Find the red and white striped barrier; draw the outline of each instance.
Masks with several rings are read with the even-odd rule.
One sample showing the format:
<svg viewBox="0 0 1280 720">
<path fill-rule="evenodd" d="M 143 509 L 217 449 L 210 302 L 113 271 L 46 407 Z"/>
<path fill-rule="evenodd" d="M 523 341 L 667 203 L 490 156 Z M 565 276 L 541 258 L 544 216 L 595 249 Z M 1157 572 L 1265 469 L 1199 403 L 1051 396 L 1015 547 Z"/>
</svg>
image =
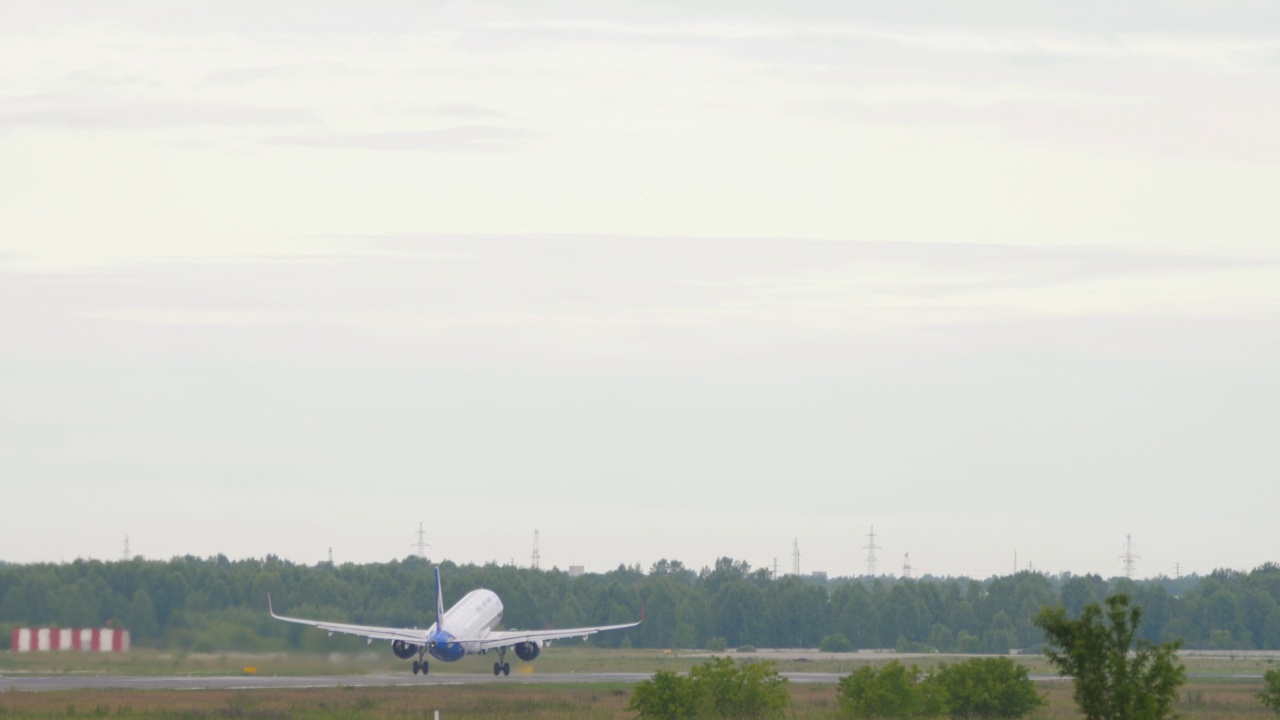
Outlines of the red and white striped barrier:
<svg viewBox="0 0 1280 720">
<path fill-rule="evenodd" d="M 14 628 L 12 632 L 12 642 L 11 647 L 14 652 L 33 652 L 71 650 L 78 650 L 86 652 L 128 652 L 130 648 L 130 631 L 110 628 L 79 629 L 57 628 Z"/>
</svg>

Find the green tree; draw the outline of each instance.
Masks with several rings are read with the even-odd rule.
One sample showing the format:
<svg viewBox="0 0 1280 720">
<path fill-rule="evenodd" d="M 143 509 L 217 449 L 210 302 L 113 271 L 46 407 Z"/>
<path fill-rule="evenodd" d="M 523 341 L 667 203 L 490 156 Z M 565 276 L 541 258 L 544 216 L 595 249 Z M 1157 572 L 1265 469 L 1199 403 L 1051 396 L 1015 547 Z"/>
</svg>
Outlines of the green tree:
<svg viewBox="0 0 1280 720">
<path fill-rule="evenodd" d="M 1091 602 L 1098 603 L 1105 599 L 1107 588 L 1106 582 L 1097 573 L 1092 575 L 1076 576 L 1070 577 L 1062 583 L 1060 591 L 1061 602 L 1069 614 L 1078 616 L 1085 605 Z"/>
<path fill-rule="evenodd" d="M 841 632 L 823 637 L 819 647 L 820 652 L 848 652 L 853 649 L 852 645 L 846 637 Z"/>
<path fill-rule="evenodd" d="M 950 652 L 954 649 L 955 643 L 955 639 L 950 629 L 945 625 L 941 623 L 935 623 L 932 629 L 929 637 L 927 643 L 937 651 L 946 652 Z"/>
<path fill-rule="evenodd" d="M 714 658 L 691 669 L 687 677 L 668 671 L 658 671 L 652 679 L 638 683 L 625 709 L 638 712 L 640 720 L 683 720 L 702 717 L 721 718 L 740 718 L 764 720 L 782 717 L 789 702 L 786 680 L 778 675 L 775 664 L 768 662 L 751 662 L 740 664 L 729 658 Z"/>
<path fill-rule="evenodd" d="M 879 668 L 868 665 L 862 667 L 840 680 L 836 694 L 842 716 L 857 718 L 906 718 L 925 714 L 926 705 L 924 691 L 921 685 L 921 670 L 915 665 L 907 667 L 895 660 Z"/>
<path fill-rule="evenodd" d="M 1131 607 L 1128 595 L 1114 594 L 1106 599 L 1106 615 L 1097 603 L 1086 604 L 1077 620 L 1069 620 L 1063 607 L 1043 607 L 1034 621 L 1045 633 L 1049 643 L 1045 651 L 1052 664 L 1075 680 L 1074 699 L 1087 720 L 1165 720 L 1173 717 L 1173 705 L 1178 689 L 1185 680 L 1185 668 L 1175 657 L 1180 641 L 1155 645 L 1148 641 L 1135 639 L 1142 613 L 1140 607 Z"/>
<path fill-rule="evenodd" d="M 982 648 L 984 652 L 993 654 L 1006 653 L 1017 644 L 1017 633 L 1012 621 L 1004 610 L 999 610 L 991 621 L 989 629 L 982 635 Z"/>
<path fill-rule="evenodd" d="M 681 676 L 672 671 L 658 671 L 651 679 L 637 683 L 624 710 L 639 712 L 639 720 L 686 720 L 697 716 L 699 708 L 692 683 L 688 677 Z"/>
<path fill-rule="evenodd" d="M 584 624 L 582 607 L 575 595 L 570 591 L 563 598 L 553 617 L 553 623 L 558 627 L 575 627 Z"/>
<path fill-rule="evenodd" d="M 764 593 L 747 580 L 735 579 L 723 583 L 711 598 L 713 621 L 712 632 L 717 636 L 725 638 L 729 646 L 736 646 L 745 643 L 762 644 L 767 642 L 768 627 L 764 620 L 767 613 Z"/>
<path fill-rule="evenodd" d="M 859 583 L 844 585 L 836 589 L 830 597 L 832 629 L 843 634 L 857 647 L 875 647 L 878 640 L 878 607 L 869 591 Z"/>
<path fill-rule="evenodd" d="M 160 632 L 154 608 L 149 595 L 145 589 L 139 589 L 135 594 L 132 601 L 127 619 L 128 625 L 135 640 L 151 640 L 156 638 Z"/>
<path fill-rule="evenodd" d="M 1264 689 L 1256 695 L 1263 705 L 1275 712 L 1280 714 L 1280 669 L 1269 669 L 1264 674 Z"/>
<path fill-rule="evenodd" d="M 941 697 L 947 713 L 954 718 L 1021 718 L 1047 703 L 1038 693 L 1029 677 L 1029 669 L 1005 657 L 991 658 L 976 658 L 952 665 L 943 665 L 926 679 L 926 684 L 935 686 L 935 693 Z"/>
<path fill-rule="evenodd" d="M 787 680 L 779 675 L 774 662 L 752 662 L 738 663 L 729 658 L 717 657 L 691 669 L 689 675 L 695 693 L 712 717 L 758 719 L 783 717 L 790 698 L 787 689 Z"/>
<path fill-rule="evenodd" d="M 645 647 L 670 648 L 674 646 L 674 633 L 677 622 L 677 613 L 679 602 L 677 591 L 680 587 L 671 578 L 663 577 L 647 582 L 642 592 L 642 596 L 646 612 L 646 618 L 640 629 L 640 634 Z M 572 627 L 572 625 L 563 625 L 560 627 Z"/>
</svg>

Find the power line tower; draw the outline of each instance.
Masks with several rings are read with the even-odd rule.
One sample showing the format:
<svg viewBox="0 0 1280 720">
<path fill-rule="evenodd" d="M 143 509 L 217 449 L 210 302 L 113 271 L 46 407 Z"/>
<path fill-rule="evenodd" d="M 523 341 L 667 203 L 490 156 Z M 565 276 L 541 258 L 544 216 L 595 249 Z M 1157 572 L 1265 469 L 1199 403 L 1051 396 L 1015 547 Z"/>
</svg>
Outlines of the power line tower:
<svg viewBox="0 0 1280 720">
<path fill-rule="evenodd" d="M 902 570 L 903 572 L 903 578 L 908 579 L 912 578 L 913 567 L 910 562 L 909 557 L 909 552 L 904 553 L 904 562 Z"/>
<path fill-rule="evenodd" d="M 868 576 L 876 577 L 877 571 L 877 565 L 876 550 L 884 549 L 876 544 L 876 535 L 874 531 L 873 525 L 868 535 L 869 543 L 867 546 L 863 546 L 863 549 L 868 551 L 866 559 Z"/>
<path fill-rule="evenodd" d="M 798 545 L 798 538 L 796 538 L 793 543 L 792 564 L 792 574 L 798 576 L 800 575 L 800 553 Z"/>
<path fill-rule="evenodd" d="M 411 544 L 410 546 L 415 548 L 417 556 L 422 559 L 426 559 L 426 548 L 430 546 L 430 544 L 425 542 L 425 531 L 421 521 L 419 529 L 416 533 L 417 542 Z"/>
<path fill-rule="evenodd" d="M 778 564 L 778 560 L 774 556 L 772 566 L 772 573 L 771 580 L 775 580 L 779 577 Z"/>
<path fill-rule="evenodd" d="M 131 555 L 129 541 L 129 536 L 127 535 L 125 536 L 122 554 L 122 561 L 128 562 L 131 558 Z"/>
<path fill-rule="evenodd" d="M 531 555 L 531 567 L 536 570 L 540 568 L 539 532 L 540 531 L 535 528 L 533 549 Z"/>
<path fill-rule="evenodd" d="M 1131 534 L 1127 534 L 1126 538 L 1125 553 L 1119 557 L 1123 561 L 1125 568 L 1125 576 L 1129 579 L 1133 580 L 1136 570 L 1136 562 L 1141 557 L 1135 554 L 1135 547 L 1133 543 Z"/>
</svg>

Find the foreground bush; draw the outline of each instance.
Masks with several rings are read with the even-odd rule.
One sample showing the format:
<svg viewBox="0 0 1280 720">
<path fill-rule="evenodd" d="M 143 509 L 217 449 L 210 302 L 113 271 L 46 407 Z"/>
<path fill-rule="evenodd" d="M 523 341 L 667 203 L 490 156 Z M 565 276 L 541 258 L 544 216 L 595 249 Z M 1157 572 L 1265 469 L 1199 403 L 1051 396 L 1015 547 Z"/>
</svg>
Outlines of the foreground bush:
<svg viewBox="0 0 1280 720">
<path fill-rule="evenodd" d="M 1280 670 L 1274 669 L 1269 669 L 1264 674 L 1264 689 L 1260 692 L 1255 695 L 1262 704 L 1277 713 L 1280 713 Z"/>
<path fill-rule="evenodd" d="M 925 697 L 920 668 L 914 665 L 907 667 L 895 660 L 881 667 L 863 666 L 840 681 L 837 692 L 837 698 L 842 716 L 857 718 L 908 718 L 931 714 L 926 712 Z"/>
<path fill-rule="evenodd" d="M 774 662 L 751 662 L 740 664 L 729 658 L 717 657 L 695 667 L 685 677 L 669 671 L 658 671 L 652 679 L 638 683 L 625 709 L 638 712 L 640 720 L 685 720 L 697 718 L 729 718 L 762 719 L 783 717 L 790 699 L 785 679 L 779 676 Z"/>
<path fill-rule="evenodd" d="M 977 718 L 994 718 L 1009 720 L 1022 717 L 1045 704 L 1044 698 L 1038 694 L 1030 679 L 1028 670 L 1007 658 L 977 658 L 952 665 L 943 664 L 926 675 L 915 665 L 907 667 L 895 660 L 877 669 L 866 665 L 840 681 L 837 695 L 841 716 L 856 718 L 907 718 L 945 715 L 962 720 Z"/>
<path fill-rule="evenodd" d="M 925 681 L 936 685 L 937 694 L 947 714 L 954 718 L 989 718 L 1010 719 L 1023 717 L 1046 703 L 1046 699 L 1038 693 L 1029 677 L 1029 670 L 1006 657 L 974 658 L 954 665 L 943 665 Z"/>
<path fill-rule="evenodd" d="M 690 680 L 672 671 L 659 671 L 650 679 L 637 684 L 625 709 L 639 712 L 639 718 L 659 720 L 684 720 L 697 717 L 699 702 L 694 696 L 694 691 Z"/>
<path fill-rule="evenodd" d="M 1097 603 L 1085 604 L 1077 620 L 1071 620 L 1063 607 L 1044 607 L 1034 621 L 1044 632 L 1048 643 L 1045 652 L 1051 663 L 1073 679 L 1075 702 L 1087 720 L 1171 720 L 1177 717 L 1174 708 L 1178 689 L 1186 680 L 1186 670 L 1176 654 L 1181 641 L 1157 645 L 1136 637 L 1142 616 L 1142 608 L 1131 605 L 1129 595 L 1119 593 L 1106 597 L 1106 611 Z"/>
</svg>

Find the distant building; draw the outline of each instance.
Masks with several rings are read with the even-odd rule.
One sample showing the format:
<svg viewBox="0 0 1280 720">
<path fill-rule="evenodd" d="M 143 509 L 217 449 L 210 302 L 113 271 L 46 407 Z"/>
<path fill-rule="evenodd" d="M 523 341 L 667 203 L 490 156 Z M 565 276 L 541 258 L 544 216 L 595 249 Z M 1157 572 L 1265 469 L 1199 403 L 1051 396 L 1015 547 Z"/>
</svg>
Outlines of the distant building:
<svg viewBox="0 0 1280 720">
<path fill-rule="evenodd" d="M 575 578 L 582 576 L 585 572 L 585 567 L 582 565 L 570 565 L 568 569 L 568 575 Z"/>
</svg>

